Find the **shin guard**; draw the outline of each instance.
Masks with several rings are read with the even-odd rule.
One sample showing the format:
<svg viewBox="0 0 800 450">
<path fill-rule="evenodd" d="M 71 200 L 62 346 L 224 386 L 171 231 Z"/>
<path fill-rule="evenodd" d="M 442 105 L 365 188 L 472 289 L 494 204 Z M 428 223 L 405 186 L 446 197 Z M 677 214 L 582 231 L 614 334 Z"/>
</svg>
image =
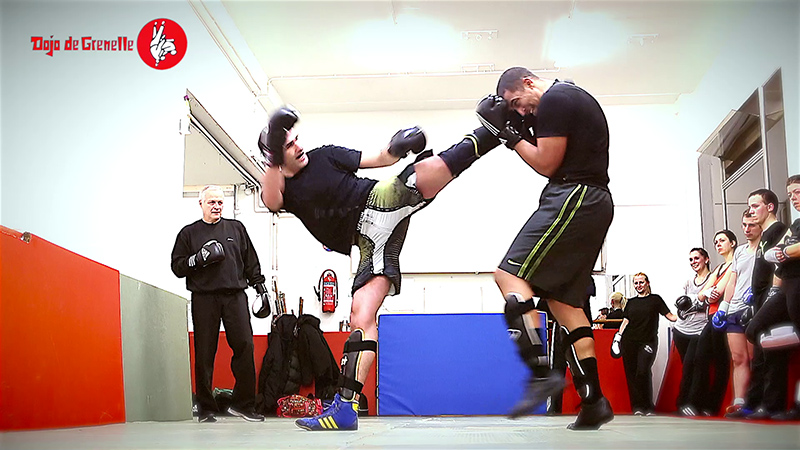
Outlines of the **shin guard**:
<svg viewBox="0 0 800 450">
<path fill-rule="evenodd" d="M 465 136 L 463 140 L 444 151 L 438 154 L 445 163 L 454 177 L 458 176 L 480 157 L 487 153 L 500 144 L 499 140 L 487 130 L 482 127 L 476 129 L 471 133 Z"/>
<path fill-rule="evenodd" d="M 350 335 L 344 345 L 339 384 L 340 395 L 345 400 L 351 401 L 355 399 L 357 394 L 360 394 L 364 384 L 357 380 L 358 371 L 361 365 L 361 353 L 365 351 L 377 352 L 377 342 L 370 340 L 363 340 L 364 332 L 360 329 L 355 329 Z"/>
<path fill-rule="evenodd" d="M 505 296 L 506 304 L 504 310 L 504 315 L 508 328 L 509 338 L 516 343 L 519 354 L 523 360 L 537 378 L 545 377 L 549 371 L 549 363 L 544 345 L 547 331 L 546 327 L 537 327 L 536 321 L 527 313 L 535 309 L 534 299 L 523 300 L 520 294 L 512 292 Z"/>
<path fill-rule="evenodd" d="M 574 345 L 578 340 L 585 338 L 594 339 L 591 327 L 579 327 L 570 332 L 566 327 L 561 326 L 559 331 L 562 335 L 562 342 L 565 347 L 566 359 L 573 379 L 573 383 L 579 395 L 583 402 L 593 403 L 602 396 L 602 394 L 599 383 L 599 377 L 596 358 L 594 357 L 579 359 L 576 351 Z"/>
</svg>

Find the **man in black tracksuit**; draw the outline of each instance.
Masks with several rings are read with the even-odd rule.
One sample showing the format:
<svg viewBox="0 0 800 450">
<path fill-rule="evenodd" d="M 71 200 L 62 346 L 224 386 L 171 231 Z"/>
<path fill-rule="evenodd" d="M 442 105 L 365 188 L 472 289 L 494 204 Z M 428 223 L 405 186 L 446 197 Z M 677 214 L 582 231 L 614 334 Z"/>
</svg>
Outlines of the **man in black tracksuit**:
<svg viewBox="0 0 800 450">
<path fill-rule="evenodd" d="M 765 351 L 752 331 L 757 327 L 748 326 L 745 333 L 754 346 L 753 357 L 751 364 L 751 378 L 742 415 L 750 419 L 767 419 L 784 411 L 787 392 L 788 351 L 782 350 Z M 783 238 L 788 228 L 784 223 L 777 221 L 776 214 L 779 203 L 775 193 L 767 189 L 760 189 L 751 193 L 748 197 L 750 212 L 756 219 L 763 230 L 760 245 L 756 252 L 752 277 L 753 306 L 756 318 L 764 303 L 769 300 L 769 294 L 775 272 L 774 264 L 765 260 L 764 253 L 779 243 Z"/>
<path fill-rule="evenodd" d="M 251 328 L 247 297 L 244 291 L 248 285 L 255 287 L 263 303 L 266 290 L 257 255 L 244 225 L 239 221 L 222 218 L 223 192 L 218 186 L 207 186 L 200 192 L 200 203 L 203 213 L 203 218 L 184 227 L 178 234 L 171 256 L 171 267 L 174 274 L 180 278 L 186 277 L 187 289 L 192 292 L 191 301 L 191 311 L 194 328 L 195 370 L 196 393 L 201 422 L 216 422 L 215 414 L 219 412 L 212 391 L 212 379 L 219 334 L 220 321 L 224 325 L 227 341 L 233 352 L 231 368 L 236 381 L 230 408 L 226 412 L 249 421 L 263 421 L 264 417 L 254 412 L 256 380 L 252 326 Z"/>
</svg>

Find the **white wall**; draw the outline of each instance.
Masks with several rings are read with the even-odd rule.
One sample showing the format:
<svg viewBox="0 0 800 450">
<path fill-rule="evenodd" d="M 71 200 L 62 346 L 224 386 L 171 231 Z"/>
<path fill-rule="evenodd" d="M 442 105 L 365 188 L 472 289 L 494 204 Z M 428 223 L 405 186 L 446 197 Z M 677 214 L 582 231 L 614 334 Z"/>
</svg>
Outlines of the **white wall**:
<svg viewBox="0 0 800 450">
<path fill-rule="evenodd" d="M 800 173 L 800 64 L 798 56 L 800 49 L 800 3 L 793 1 L 777 1 L 773 2 L 755 2 L 751 12 L 742 23 L 731 27 L 732 32 L 725 46 L 693 93 L 681 97 L 678 103 L 680 112 L 677 133 L 683 148 L 696 150 L 731 110 L 738 109 L 754 91 L 768 81 L 778 69 L 782 70 L 788 168 L 789 175 Z M 770 187 L 774 190 L 784 190 L 785 185 Z M 794 210 L 793 218 L 800 217 Z"/>
<path fill-rule="evenodd" d="M 178 214 L 182 200 L 183 138 L 178 133 L 178 119 L 186 113 L 183 97 L 188 87 L 224 122 L 227 130 L 237 141 L 250 142 L 253 130 L 241 131 L 254 114 L 252 98 L 186 2 L 165 1 L 161 2 L 96 2 L 91 4 L 72 2 L 4 2 L 2 20 L 2 224 L 15 229 L 29 231 L 70 250 L 110 266 L 134 278 L 180 294 L 183 284 L 169 271 L 169 256 L 176 234 L 182 226 L 199 217 L 199 210 L 190 215 Z M 110 40 L 122 35 L 135 39 L 140 29 L 152 19 L 168 17 L 182 26 L 188 37 L 188 50 L 184 59 L 172 69 L 161 71 L 146 66 L 136 52 L 55 52 L 52 57 L 31 49 L 31 35 L 61 38 L 87 36 Z"/>
</svg>

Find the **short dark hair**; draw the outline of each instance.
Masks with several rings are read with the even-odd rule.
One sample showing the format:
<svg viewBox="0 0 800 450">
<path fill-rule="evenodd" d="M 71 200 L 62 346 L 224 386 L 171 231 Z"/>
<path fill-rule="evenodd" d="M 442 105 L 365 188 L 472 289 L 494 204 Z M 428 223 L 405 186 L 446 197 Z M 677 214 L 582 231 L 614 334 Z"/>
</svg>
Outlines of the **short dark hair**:
<svg viewBox="0 0 800 450">
<path fill-rule="evenodd" d="M 505 91 L 509 91 L 514 92 L 522 88 L 522 81 L 524 78 L 531 77 L 535 79 L 539 78 L 526 68 L 522 67 L 513 67 L 506 70 L 499 78 L 497 86 L 497 95 L 502 96 Z"/>
<path fill-rule="evenodd" d="M 779 203 L 777 195 L 772 191 L 765 188 L 755 190 L 748 195 L 748 199 L 755 195 L 759 195 L 763 200 L 767 204 L 772 204 L 773 206 L 772 212 L 777 214 Z"/>
<path fill-rule="evenodd" d="M 787 187 L 792 184 L 800 184 L 800 174 L 796 174 L 789 177 L 788 178 L 786 184 Z"/>
<path fill-rule="evenodd" d="M 753 216 L 752 215 L 749 208 L 747 208 L 743 211 L 742 218 L 743 219 L 749 217 Z"/>
</svg>

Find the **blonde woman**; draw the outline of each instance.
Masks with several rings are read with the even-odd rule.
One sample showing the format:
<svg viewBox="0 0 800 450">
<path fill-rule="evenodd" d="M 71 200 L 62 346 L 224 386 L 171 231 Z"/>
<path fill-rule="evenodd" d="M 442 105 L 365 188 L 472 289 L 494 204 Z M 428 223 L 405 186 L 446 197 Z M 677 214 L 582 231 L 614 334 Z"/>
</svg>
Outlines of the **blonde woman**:
<svg viewBox="0 0 800 450">
<path fill-rule="evenodd" d="M 652 380 L 651 369 L 656 357 L 659 315 L 663 315 L 673 323 L 678 319 L 672 314 L 662 298 L 658 295 L 652 294 L 648 277 L 643 273 L 636 273 L 633 278 L 634 288 L 638 295 L 627 300 L 623 315 L 623 321 L 619 331 L 614 339 L 614 343 L 620 346 L 626 377 L 631 406 L 635 415 L 654 415 L 654 406 L 652 396 Z"/>
</svg>

